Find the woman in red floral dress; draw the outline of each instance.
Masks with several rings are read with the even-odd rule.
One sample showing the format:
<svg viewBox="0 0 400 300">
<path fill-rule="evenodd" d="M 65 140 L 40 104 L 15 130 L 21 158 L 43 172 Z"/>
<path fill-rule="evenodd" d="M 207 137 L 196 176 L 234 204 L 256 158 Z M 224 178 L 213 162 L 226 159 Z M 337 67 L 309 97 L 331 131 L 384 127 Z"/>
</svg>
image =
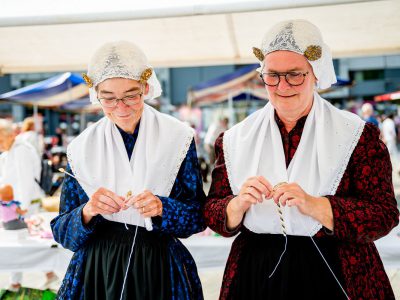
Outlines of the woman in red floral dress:
<svg viewBox="0 0 400 300">
<path fill-rule="evenodd" d="M 374 125 L 366 124 L 358 116 L 335 108 L 317 94 L 315 88 L 326 89 L 337 81 L 329 48 L 324 42 L 318 28 L 303 19 L 278 23 L 265 36 L 260 49 L 254 47 L 254 53 L 260 61 L 260 76 L 266 86 L 270 102 L 263 108 L 221 135 L 217 140 L 215 146 L 217 161 L 212 177 L 212 183 L 204 213 L 208 226 L 222 235 L 228 237 L 240 233 L 234 241 L 226 267 L 219 299 L 394 299 L 393 292 L 376 248 L 373 242 L 389 233 L 399 223 L 399 213 L 393 189 L 390 158 L 386 147 L 379 139 L 379 131 Z"/>
</svg>

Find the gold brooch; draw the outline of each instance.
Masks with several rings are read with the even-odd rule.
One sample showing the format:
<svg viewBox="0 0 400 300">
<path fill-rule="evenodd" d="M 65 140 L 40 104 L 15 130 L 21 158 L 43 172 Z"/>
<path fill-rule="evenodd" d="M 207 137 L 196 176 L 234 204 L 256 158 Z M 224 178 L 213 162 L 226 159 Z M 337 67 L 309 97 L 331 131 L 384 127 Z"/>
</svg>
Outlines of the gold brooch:
<svg viewBox="0 0 400 300">
<path fill-rule="evenodd" d="M 146 68 L 148 69 L 145 69 L 142 73 L 140 77 L 140 83 L 144 84 L 144 83 L 148 82 L 147 81 L 151 76 L 153 72 L 151 68 Z"/>
<path fill-rule="evenodd" d="M 320 59 L 322 55 L 322 49 L 320 46 L 314 45 L 309 45 L 304 52 L 304 56 L 310 61 L 314 61 Z"/>
<path fill-rule="evenodd" d="M 255 56 L 256 56 L 258 60 L 262 62 L 263 61 L 265 57 L 261 50 L 261 49 L 255 47 L 251 48 L 253 49 L 253 52 Z"/>
<path fill-rule="evenodd" d="M 93 87 L 93 83 L 91 79 L 88 77 L 86 73 L 82 73 L 82 77 L 85 82 L 89 88 L 92 88 Z"/>
</svg>

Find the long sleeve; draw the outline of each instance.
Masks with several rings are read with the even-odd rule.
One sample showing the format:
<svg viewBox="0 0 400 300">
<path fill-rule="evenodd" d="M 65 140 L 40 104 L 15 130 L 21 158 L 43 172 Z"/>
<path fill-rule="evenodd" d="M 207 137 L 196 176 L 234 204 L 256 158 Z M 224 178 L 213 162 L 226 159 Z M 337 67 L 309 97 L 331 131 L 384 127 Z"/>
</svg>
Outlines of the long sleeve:
<svg viewBox="0 0 400 300">
<path fill-rule="evenodd" d="M 36 183 L 34 180 L 33 171 L 33 165 L 29 162 L 31 157 L 29 152 L 24 146 L 19 146 L 14 149 L 14 157 L 18 158 L 14 163 L 15 171 L 19 180 L 13 185 L 14 193 L 20 202 L 21 200 L 22 208 L 26 209 L 29 208 L 30 203 L 32 199 L 31 195 L 33 187 Z"/>
<path fill-rule="evenodd" d="M 50 222 L 55 240 L 64 247 L 74 252 L 80 249 L 87 241 L 94 229 L 96 224 L 99 220 L 99 217 L 95 217 L 88 225 L 83 224 L 82 219 L 82 210 L 88 199 L 88 197 L 75 178 L 68 176 L 66 176 L 64 180 L 60 201 L 60 214 Z M 67 172 L 72 173 L 71 169 L 68 164 L 67 168 Z"/>
<path fill-rule="evenodd" d="M 397 203 L 394 194 L 392 180 L 392 169 L 389 154 L 383 142 L 379 140 L 379 130 L 374 126 L 367 123 L 358 143 L 353 153 L 335 196 L 328 196 L 332 207 L 334 219 L 334 235 L 340 239 L 353 241 L 359 243 L 366 243 L 371 242 L 385 235 L 394 227 L 399 223 L 399 212 L 397 208 Z"/>
<path fill-rule="evenodd" d="M 33 147 L 31 149 L 24 145 L 16 145 L 13 150 L 13 162 L 14 172 L 16 172 L 16 177 L 18 180 L 14 182 L 13 186 L 14 190 L 14 194 L 17 200 L 21 201 L 23 208 L 29 208 L 31 201 L 32 200 L 43 197 L 44 195 L 35 179 L 40 179 L 40 159 L 38 155 L 34 151 Z"/>
<path fill-rule="evenodd" d="M 234 231 L 229 231 L 226 226 L 227 210 L 227 205 L 234 196 L 229 183 L 224 157 L 223 148 L 223 132 L 215 142 L 216 162 L 215 167 L 212 173 L 212 182 L 204 210 L 204 215 L 207 225 L 213 230 L 224 236 L 228 237 L 236 235 L 240 230 L 242 226 L 242 222 Z"/>
<path fill-rule="evenodd" d="M 186 156 L 182 163 L 169 197 L 164 197 L 158 196 L 162 202 L 163 206 L 162 218 L 158 217 L 152 218 L 154 229 L 170 234 L 174 236 L 184 238 L 201 231 L 205 229 L 202 213 L 202 208 L 205 200 L 205 196 L 202 185 L 202 181 L 200 173 L 195 144 L 193 140 Z"/>
</svg>

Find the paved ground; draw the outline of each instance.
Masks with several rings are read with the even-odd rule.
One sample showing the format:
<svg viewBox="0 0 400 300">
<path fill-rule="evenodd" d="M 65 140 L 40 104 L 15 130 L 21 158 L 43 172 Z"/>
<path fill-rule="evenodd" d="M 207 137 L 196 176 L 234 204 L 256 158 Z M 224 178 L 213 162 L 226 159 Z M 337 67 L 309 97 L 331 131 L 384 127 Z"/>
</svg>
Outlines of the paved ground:
<svg viewBox="0 0 400 300">
<path fill-rule="evenodd" d="M 400 269 L 388 269 L 386 270 L 391 282 L 396 298 L 400 300 Z M 400 209 L 400 175 L 395 172 L 393 174 L 393 181 L 395 193 L 399 209 Z M 400 248 L 399 246 L 399 250 L 400 252 Z"/>
</svg>

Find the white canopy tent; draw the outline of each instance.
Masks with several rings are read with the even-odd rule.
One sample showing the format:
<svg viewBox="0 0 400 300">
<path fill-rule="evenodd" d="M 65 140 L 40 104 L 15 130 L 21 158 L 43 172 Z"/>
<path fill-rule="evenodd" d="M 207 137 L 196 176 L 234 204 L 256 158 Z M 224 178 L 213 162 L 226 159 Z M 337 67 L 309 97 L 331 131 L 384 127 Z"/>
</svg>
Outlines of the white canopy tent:
<svg viewBox="0 0 400 300">
<path fill-rule="evenodd" d="M 130 40 L 140 45 L 146 53 L 154 67 L 253 63 L 257 61 L 251 51 L 251 46 L 259 46 L 264 32 L 272 25 L 281 20 L 292 18 L 307 19 L 319 26 L 327 42 L 332 48 L 334 57 L 391 54 L 400 53 L 400 0 L 368 1 L 346 0 L 257 0 L 253 1 L 225 0 L 205 0 L 201 1 L 177 0 L 166 1 L 154 0 L 147 4 L 136 1 L 121 0 L 107 1 L 87 1 L 19 0 L 2 0 L 0 12 L 0 73 L 5 73 L 84 70 L 93 51 L 104 42 L 118 40 Z"/>
</svg>

